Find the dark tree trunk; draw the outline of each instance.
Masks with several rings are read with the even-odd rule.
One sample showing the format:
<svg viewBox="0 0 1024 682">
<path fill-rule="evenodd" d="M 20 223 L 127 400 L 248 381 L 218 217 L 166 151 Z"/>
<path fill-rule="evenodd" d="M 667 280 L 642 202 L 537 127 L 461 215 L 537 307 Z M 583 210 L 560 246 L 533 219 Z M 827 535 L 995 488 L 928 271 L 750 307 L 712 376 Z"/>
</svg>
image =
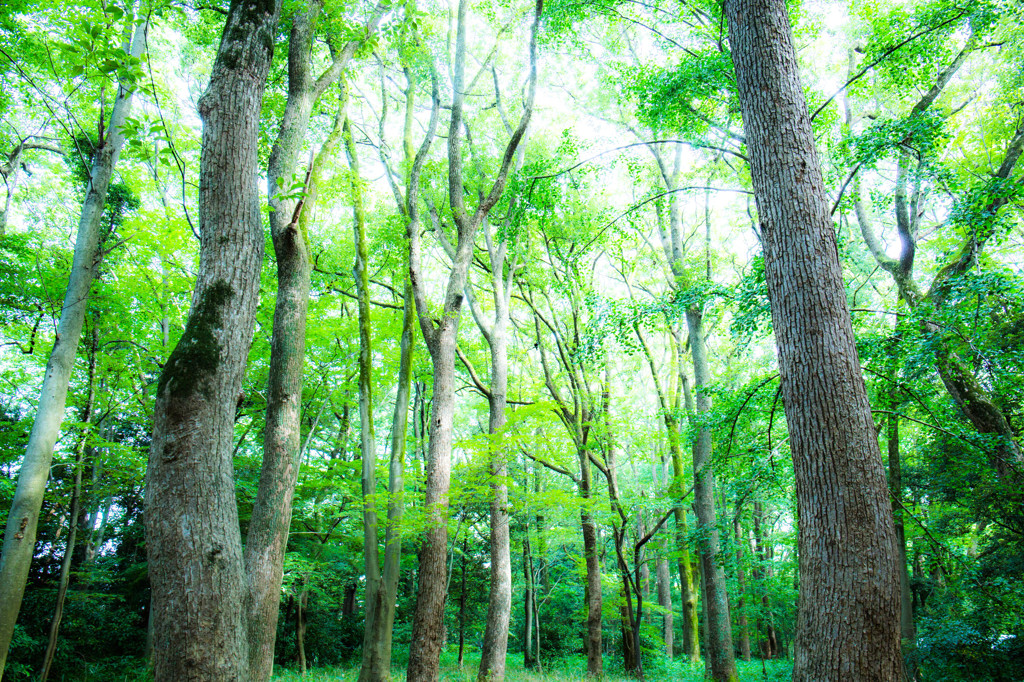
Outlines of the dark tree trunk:
<svg viewBox="0 0 1024 682">
<path fill-rule="evenodd" d="M 158 385 L 146 496 L 146 528 L 153 601 L 155 679 L 179 682 L 249 682 L 245 603 L 246 587 L 232 465 L 234 418 L 254 327 L 264 243 L 258 185 L 257 152 L 262 95 L 273 51 L 279 6 L 274 0 L 232 3 L 208 87 L 198 106 L 204 124 L 200 173 L 200 269 L 186 329 L 165 366 Z"/>
<path fill-rule="evenodd" d="M 834 232 L 802 87 L 785 4 L 782 0 L 726 0 L 726 12 L 763 243 L 767 282 L 778 349 L 782 389 L 794 463 L 799 522 L 800 599 L 793 680 L 823 682 L 846 680 L 890 682 L 901 676 L 899 629 L 899 589 L 894 528 L 885 477 L 855 345 Z"/>
<path fill-rule="evenodd" d="M 592 493 L 592 476 L 588 453 L 584 443 L 578 454 L 580 463 L 581 473 L 579 488 L 584 505 L 581 512 L 581 520 L 586 571 L 586 587 L 585 591 L 587 608 L 586 639 L 587 673 L 589 677 L 603 677 L 602 636 L 602 607 L 603 609 L 601 570 L 598 548 L 596 524 L 589 506 Z"/>
<path fill-rule="evenodd" d="M 737 620 L 739 628 L 739 650 L 741 658 L 745 661 L 751 661 L 751 650 L 748 618 L 745 608 L 747 600 L 747 591 L 746 576 L 743 564 L 742 539 L 742 526 L 740 516 L 741 509 L 737 509 L 733 520 L 734 538 L 736 549 L 736 572 L 739 591 L 739 597 L 737 603 Z"/>
</svg>

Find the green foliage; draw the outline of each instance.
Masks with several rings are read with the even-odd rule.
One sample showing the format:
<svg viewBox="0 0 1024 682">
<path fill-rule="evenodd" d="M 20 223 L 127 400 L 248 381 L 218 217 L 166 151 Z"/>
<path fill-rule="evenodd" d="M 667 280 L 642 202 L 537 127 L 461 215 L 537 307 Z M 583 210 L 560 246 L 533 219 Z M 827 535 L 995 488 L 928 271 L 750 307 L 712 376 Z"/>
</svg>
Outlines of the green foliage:
<svg viewBox="0 0 1024 682">
<path fill-rule="evenodd" d="M 691 51 L 673 68 L 638 67 L 627 73 L 626 87 L 628 93 L 638 102 L 638 117 L 643 124 L 651 129 L 679 134 L 688 139 L 699 139 L 708 132 L 711 123 L 710 118 L 716 116 L 724 105 L 738 111 L 735 99 L 735 84 L 730 54 L 710 47 L 699 51 Z"/>
<path fill-rule="evenodd" d="M 916 114 L 904 119 L 876 121 L 852 142 L 855 162 L 872 169 L 882 160 L 909 151 L 921 162 L 928 165 L 934 165 L 950 136 L 945 127 L 945 116 L 932 108 L 923 113 Z"/>
</svg>

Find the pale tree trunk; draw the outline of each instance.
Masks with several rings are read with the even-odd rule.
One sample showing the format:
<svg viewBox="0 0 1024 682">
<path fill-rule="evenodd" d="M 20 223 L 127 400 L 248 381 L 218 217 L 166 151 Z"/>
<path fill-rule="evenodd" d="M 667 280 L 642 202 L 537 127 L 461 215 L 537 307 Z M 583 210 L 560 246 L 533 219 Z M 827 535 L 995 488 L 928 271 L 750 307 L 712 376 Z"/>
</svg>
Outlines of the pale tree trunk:
<svg viewBox="0 0 1024 682">
<path fill-rule="evenodd" d="M 781 383 L 794 463 L 799 522 L 800 597 L 793 680 L 823 682 L 849 680 L 889 682 L 900 679 L 899 592 L 894 528 L 884 472 L 855 345 L 832 222 L 799 73 L 785 3 L 780 0 L 726 0 L 726 12 L 763 243 L 768 288 L 779 355 Z"/>
<path fill-rule="evenodd" d="M 368 253 L 366 237 L 366 219 L 361 188 L 360 170 L 355 142 L 349 122 L 345 120 L 343 133 L 350 171 L 354 224 L 355 260 L 353 271 L 357 294 L 359 334 L 359 399 L 361 482 L 363 505 L 363 552 L 365 581 L 365 627 L 368 632 L 374 630 L 381 584 L 378 541 L 378 518 L 376 496 L 376 441 L 373 417 L 372 367 L 373 357 L 371 334 Z"/>
<path fill-rule="evenodd" d="M 427 526 L 420 555 L 419 582 L 407 674 L 407 682 L 434 682 L 438 679 L 447 571 L 445 560 L 447 552 L 447 515 L 454 402 L 454 365 L 459 320 L 476 233 L 490 211 L 502 196 L 515 152 L 524 135 L 532 111 L 537 79 L 537 33 L 544 0 L 537 0 L 534 18 L 530 31 L 530 75 L 523 115 L 507 146 L 495 181 L 472 213 L 467 212 L 464 198 L 462 145 L 464 120 L 466 41 L 468 0 L 459 0 L 453 70 L 453 97 L 448 138 L 449 203 L 458 232 L 441 316 L 431 315 L 428 308 L 419 252 L 418 211 L 414 203 L 409 203 L 410 274 L 419 322 L 433 365 L 433 393 L 425 500 Z M 428 136 L 416 159 L 421 165 L 436 125 L 438 105 L 435 82 L 434 102 Z M 418 169 L 414 169 L 408 195 L 418 196 Z"/>
<path fill-rule="evenodd" d="M 204 126 L 200 178 L 200 265 L 186 330 L 166 363 L 158 385 L 146 494 L 146 524 L 154 623 L 154 670 L 155 680 L 249 682 L 245 597 L 247 593 L 232 467 L 234 418 L 254 326 L 263 253 L 263 236 L 257 174 L 257 144 L 262 98 L 273 49 L 279 6 L 274 0 L 232 4 L 207 90 L 198 104 Z"/>
<path fill-rule="evenodd" d="M 506 423 L 508 379 L 508 342 L 509 308 L 516 266 L 515 257 L 505 273 L 508 245 L 504 237 L 492 237 L 490 224 L 485 221 L 484 234 L 489 257 L 494 315 L 491 325 L 485 322 L 469 287 L 466 292 L 474 318 L 490 348 L 491 364 L 490 386 L 487 392 L 489 407 L 489 433 L 492 437 L 491 470 L 490 543 L 490 579 L 488 609 L 478 677 L 479 682 L 501 682 L 505 675 L 512 593 L 512 577 L 508 506 L 507 457 L 501 435 Z M 517 169 L 521 168 L 524 148 L 521 144 L 517 156 Z M 505 220 L 511 220 L 514 197 Z"/>
<path fill-rule="evenodd" d="M 87 310 L 90 290 L 100 264 L 100 223 L 111 178 L 125 139 L 122 128 L 131 108 L 133 91 L 121 86 L 111 109 L 110 121 L 100 145 L 96 150 L 80 218 L 70 273 L 54 343 L 44 375 L 36 414 L 18 476 L 18 481 L 7 522 L 0 565 L 0 676 L 4 670 L 6 658 L 23 597 L 27 578 L 35 547 L 38 519 L 56 443 L 64 417 L 68 387 Z M 144 48 L 148 22 L 140 17 L 129 47 L 130 54 L 139 58 Z"/>
<path fill-rule="evenodd" d="M 694 497 L 694 508 L 697 516 L 701 538 L 700 562 L 704 587 L 707 633 L 706 643 L 712 678 L 718 682 L 732 682 L 738 680 L 733 649 L 729 605 L 714 498 L 715 479 L 711 462 L 711 432 L 705 420 L 711 409 L 710 395 L 710 371 L 703 328 L 703 312 L 691 307 L 686 314 L 690 345 L 694 368 L 694 386 L 696 397 L 687 400 L 688 411 L 693 415 L 696 434 L 693 445 Z"/>
<path fill-rule="evenodd" d="M 369 589 L 369 580 L 366 594 L 368 619 L 365 625 L 363 653 L 359 682 L 381 682 L 390 678 L 393 629 L 400 567 L 402 536 L 401 524 L 404 512 L 404 473 L 412 368 L 414 309 L 414 296 L 410 279 L 406 273 L 404 291 L 403 318 L 397 391 L 393 415 L 389 465 L 389 495 L 385 542 L 384 564 L 374 592 Z M 414 109 L 415 80 L 411 70 L 406 69 L 408 82 L 403 146 L 407 163 L 410 170 L 415 162 L 412 145 L 412 128 Z M 409 220 L 409 201 L 418 201 L 418 197 L 408 196 L 404 202 L 396 191 L 399 209 L 405 219 Z M 406 176 L 406 191 L 411 189 L 410 177 Z M 371 551 L 378 551 L 375 544 Z M 373 619 L 368 618 L 372 610 Z"/>
<path fill-rule="evenodd" d="M 492 492 L 490 515 L 490 542 L 491 558 L 488 608 L 478 680 L 500 682 L 504 680 L 511 609 L 512 589 L 506 452 L 492 440 L 493 451 L 491 464 Z M 496 319 L 490 331 L 491 365 L 491 379 L 489 401 L 489 434 L 500 437 L 506 422 L 505 416 L 508 376 L 507 361 L 507 346 L 508 302 L 503 292 L 496 292 L 495 300 L 502 303 L 496 311 Z M 502 280 L 502 269 L 496 269 L 494 280 Z"/>
<path fill-rule="evenodd" d="M 246 616 L 250 680 L 264 682 L 271 677 L 285 553 L 292 510 L 292 501 L 299 470 L 301 402 L 305 353 L 305 335 L 311 271 L 308 236 L 309 213 L 303 207 L 316 204 L 320 175 L 335 153 L 341 134 L 341 113 L 327 140 L 306 171 L 304 182 L 299 177 L 299 156 L 313 106 L 330 85 L 336 81 L 363 38 L 348 41 L 329 66 L 316 80 L 310 70 L 310 55 L 316 22 L 323 8 L 319 0 L 310 1 L 307 11 L 294 15 L 289 40 L 289 92 L 278 135 L 268 161 L 267 175 L 270 231 L 276 257 L 278 280 L 268 377 L 267 412 L 262 469 L 245 548 L 244 563 L 248 583 Z M 303 185 L 304 195 L 297 199 L 287 194 L 297 179 Z M 365 27 L 366 34 L 373 32 L 382 10 L 376 9 Z"/>
<path fill-rule="evenodd" d="M 672 472 L 672 482 L 669 486 L 670 494 L 677 498 L 682 494 L 685 479 L 679 419 L 675 416 L 681 406 L 685 377 L 681 370 L 680 344 L 673 329 L 670 334 L 673 371 L 670 381 L 671 389 L 666 390 L 658 374 L 658 366 L 639 325 L 633 325 L 653 378 L 663 417 L 668 442 Z M 697 593 L 688 542 L 689 531 L 685 510 L 679 500 L 673 510 L 676 523 L 675 550 L 681 586 L 681 596 L 683 652 L 693 663 L 700 659 Z M 672 652 L 666 648 L 670 657 Z"/>
<path fill-rule="evenodd" d="M 98 329 L 93 325 L 92 340 L 89 357 L 88 389 L 86 403 L 82 410 L 83 431 L 76 449 L 74 472 L 74 480 L 69 521 L 69 530 L 61 566 L 56 603 L 50 629 L 42 670 L 39 678 L 40 682 L 47 682 L 56 651 L 65 600 L 69 584 L 71 566 L 76 540 L 81 497 L 83 456 L 86 451 L 96 394 L 95 382 L 98 341 Z"/>
</svg>

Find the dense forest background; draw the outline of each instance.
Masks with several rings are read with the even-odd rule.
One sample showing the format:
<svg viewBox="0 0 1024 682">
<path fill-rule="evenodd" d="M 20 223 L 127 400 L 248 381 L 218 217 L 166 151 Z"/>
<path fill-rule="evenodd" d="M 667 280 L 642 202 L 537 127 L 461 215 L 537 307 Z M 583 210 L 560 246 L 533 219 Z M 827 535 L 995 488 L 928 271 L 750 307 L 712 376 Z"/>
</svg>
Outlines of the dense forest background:
<svg viewBox="0 0 1024 682">
<path fill-rule="evenodd" d="M 815 678 L 811 622 L 856 600 L 812 594 L 806 567 L 868 593 L 874 581 L 846 576 L 861 560 L 821 561 L 798 532 L 813 525 L 829 547 L 869 547 L 852 504 L 801 479 L 805 458 L 790 445 L 815 440 L 816 421 L 793 422 L 798 401 L 828 402 L 830 390 L 784 392 L 774 334 L 790 321 L 771 306 L 766 199 L 750 167 L 758 161 L 738 56 L 740 17 L 762 3 L 645 0 L 442 2 L 308 0 L 221 2 L 6 0 L 0 17 L 0 519 L 7 527 L 0 584 L 5 679 L 149 679 L 154 655 L 159 679 L 267 679 L 271 668 L 359 667 L 362 680 L 437 678 L 438 655 L 448 666 L 480 661 L 479 677 L 500 680 L 509 667 L 563 675 L 683 676 L 706 667 L 714 679 L 754 679 Z M 870 466 L 884 466 L 884 519 L 896 537 L 863 554 L 896 565 L 898 606 L 884 626 L 899 630 L 899 675 L 918 680 L 1024 681 L 1024 257 L 1024 216 L 1018 159 L 1024 146 L 1024 8 L 1014 0 L 805 1 L 773 4 L 789 23 L 835 241 L 816 250 L 837 262 L 870 411 Z M 839 355 L 830 337 L 802 336 L 826 355 Z M 828 284 L 806 276 L 807 297 Z"/>
</svg>

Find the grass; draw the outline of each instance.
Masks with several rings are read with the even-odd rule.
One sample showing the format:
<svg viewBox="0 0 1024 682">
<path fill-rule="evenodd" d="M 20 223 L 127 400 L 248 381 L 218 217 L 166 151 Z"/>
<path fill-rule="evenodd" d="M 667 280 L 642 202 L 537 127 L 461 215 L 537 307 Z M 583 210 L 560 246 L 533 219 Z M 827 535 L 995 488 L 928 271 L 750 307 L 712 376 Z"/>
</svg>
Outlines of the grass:
<svg viewBox="0 0 1024 682">
<path fill-rule="evenodd" d="M 551 662 L 541 671 L 524 669 L 520 655 L 514 654 L 509 656 L 506 682 L 586 682 L 586 660 L 583 656 L 566 657 Z M 702 663 L 693 664 L 679 660 L 657 659 L 645 660 L 645 679 L 651 682 L 704 682 L 704 667 Z M 359 669 L 357 665 L 326 668 L 310 668 L 304 678 L 296 669 L 278 668 L 273 682 L 357 682 Z M 744 682 L 781 682 L 792 678 L 792 661 L 753 661 L 749 662 L 737 661 L 740 680 Z M 443 651 L 441 657 L 440 682 L 475 682 L 479 659 L 479 652 L 468 653 L 463 667 L 459 668 L 455 652 Z M 605 682 L 624 682 L 634 679 L 624 675 L 622 669 L 615 669 L 614 657 L 606 656 Z M 405 668 L 392 667 L 392 682 L 405 682 Z"/>
</svg>

